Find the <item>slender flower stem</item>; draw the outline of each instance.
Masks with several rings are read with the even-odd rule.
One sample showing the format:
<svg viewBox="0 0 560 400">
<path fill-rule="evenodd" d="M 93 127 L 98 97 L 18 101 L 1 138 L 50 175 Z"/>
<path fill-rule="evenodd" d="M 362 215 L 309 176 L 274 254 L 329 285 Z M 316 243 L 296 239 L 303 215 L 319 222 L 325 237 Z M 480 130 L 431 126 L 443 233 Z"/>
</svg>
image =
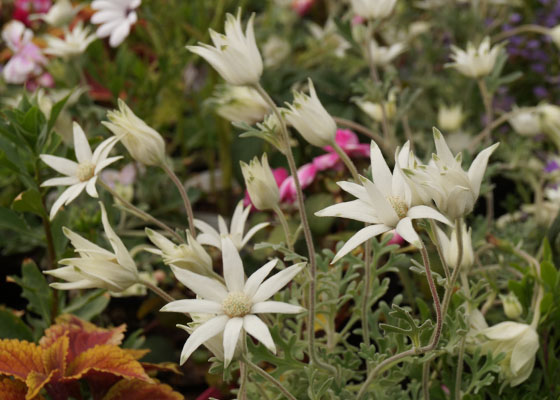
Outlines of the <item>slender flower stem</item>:
<svg viewBox="0 0 560 400">
<path fill-rule="evenodd" d="M 244 362 L 240 361 L 240 382 L 238 396 L 240 400 L 247 400 L 246 387 L 248 376 L 248 370 L 246 362 Z"/>
<path fill-rule="evenodd" d="M 492 103 L 493 99 L 492 95 L 489 91 L 485 81 L 483 78 L 477 79 L 477 81 L 481 96 L 484 104 L 485 110 L 485 116 L 486 120 L 485 127 L 486 125 L 485 131 L 486 130 L 484 139 L 491 138 L 491 134 L 492 130 L 491 127 L 493 119 L 493 115 L 494 115 Z"/>
<path fill-rule="evenodd" d="M 365 255 L 364 260 L 364 290 L 363 294 L 361 312 L 362 336 L 364 344 L 369 348 L 370 342 L 370 337 L 368 319 L 368 302 L 371 289 L 371 251 L 372 253 L 371 244 L 371 239 L 366 241 L 364 251 Z"/>
<path fill-rule="evenodd" d="M 461 340 L 460 345 L 458 357 L 456 373 L 455 388 L 455 400 L 462 400 L 461 389 L 463 366 L 464 362 L 463 361 L 464 357 L 466 340 L 466 336 L 463 336 Z"/>
<path fill-rule="evenodd" d="M 525 25 L 522 25 L 513 29 L 506 31 L 501 32 L 491 39 L 493 43 L 496 43 L 513 36 L 523 33 L 535 33 L 543 35 L 550 35 L 550 29 L 539 25 L 529 24 Z"/>
<path fill-rule="evenodd" d="M 263 378 L 278 388 L 282 393 L 286 399 L 293 400 L 297 400 L 280 382 L 271 375 L 257 365 L 255 364 L 246 357 L 244 357 L 243 361 L 246 365 Z"/>
<path fill-rule="evenodd" d="M 149 289 L 154 293 L 167 302 L 172 302 L 176 300 L 176 299 L 171 296 L 157 286 L 146 280 L 139 280 L 139 283 L 145 286 Z"/>
<path fill-rule="evenodd" d="M 254 87 L 269 105 L 280 122 L 282 136 L 285 147 L 285 154 L 287 158 L 291 175 L 294 181 L 296 189 L 298 206 L 305 239 L 308 251 L 308 255 L 310 268 L 309 297 L 308 326 L 309 354 L 312 362 L 322 369 L 338 375 L 338 372 L 336 368 L 320 360 L 316 353 L 315 344 L 315 329 L 316 290 L 317 268 L 314 244 L 303 199 L 303 194 L 300 181 L 297 173 L 297 169 L 291 148 L 288 132 L 285 121 L 275 103 L 272 99 L 259 83 L 254 86 Z"/>
<path fill-rule="evenodd" d="M 385 142 L 382 137 L 372 131 L 366 127 L 360 124 L 350 120 L 338 117 L 332 117 L 338 125 L 341 125 L 356 131 L 365 135 L 372 139 L 382 148 L 388 153 L 390 153 L 389 149 L 385 144 Z"/>
<path fill-rule="evenodd" d="M 134 214 L 147 221 L 151 222 L 167 232 L 180 242 L 184 242 L 183 238 L 168 226 L 154 217 L 142 210 L 138 208 L 122 197 L 103 181 L 99 180 L 102 187 L 106 190 L 116 199 L 124 206 L 130 210 Z"/>
<path fill-rule="evenodd" d="M 187 194 L 184 186 L 182 183 L 173 171 L 166 163 L 162 163 L 161 167 L 167 174 L 174 183 L 179 191 L 183 201 L 186 212 L 187 212 L 189 227 L 191 234 L 195 235 L 196 231 L 194 223 L 194 216 L 191 204 Z"/>
<path fill-rule="evenodd" d="M 353 162 L 343 149 L 336 142 L 335 140 L 331 145 L 337 154 L 339 156 L 350 172 L 355 183 L 360 184 L 359 174 L 357 169 Z"/>
<path fill-rule="evenodd" d="M 454 292 L 454 287 L 460 272 L 460 268 L 463 256 L 463 250 L 462 227 L 462 219 L 458 217 L 455 223 L 455 227 L 457 240 L 458 250 L 457 264 L 454 269 L 452 274 L 451 279 L 445 292 L 442 304 L 443 315 L 446 315 L 449 304 L 452 296 Z"/>
<path fill-rule="evenodd" d="M 284 214 L 283 212 L 278 205 L 275 205 L 273 209 L 277 216 L 282 226 L 284 233 L 287 245 L 291 252 L 292 250 L 293 252 L 293 244 L 292 237 L 290 231 L 290 229 Z"/>
<path fill-rule="evenodd" d="M 439 341 L 443 324 L 443 316 L 441 306 L 434 281 L 431 272 L 431 268 L 428 254 L 424 244 L 422 241 L 420 249 L 428 282 L 433 299 L 436 312 L 436 327 L 432 336 L 431 342 L 426 346 L 418 347 L 414 347 L 411 349 L 394 355 L 386 359 L 380 363 L 371 371 L 366 379 L 356 397 L 356 400 L 360 400 L 366 392 L 369 386 L 373 381 L 377 375 L 404 359 L 408 357 L 426 353 L 435 349 Z"/>
<path fill-rule="evenodd" d="M 372 58 L 371 52 L 368 43 L 365 43 L 364 47 L 365 51 L 365 55 L 370 69 L 370 74 L 372 79 L 375 84 L 379 84 L 380 80 L 377 68 Z M 385 102 L 383 99 L 380 103 L 381 112 L 382 116 L 382 121 L 383 137 L 384 141 L 388 142 L 392 141 L 390 136 L 390 132 Z"/>
<path fill-rule="evenodd" d="M 430 398 L 429 386 L 430 384 L 430 367 L 431 361 L 429 360 L 423 364 L 422 377 L 422 386 L 423 400 L 429 400 Z"/>
</svg>

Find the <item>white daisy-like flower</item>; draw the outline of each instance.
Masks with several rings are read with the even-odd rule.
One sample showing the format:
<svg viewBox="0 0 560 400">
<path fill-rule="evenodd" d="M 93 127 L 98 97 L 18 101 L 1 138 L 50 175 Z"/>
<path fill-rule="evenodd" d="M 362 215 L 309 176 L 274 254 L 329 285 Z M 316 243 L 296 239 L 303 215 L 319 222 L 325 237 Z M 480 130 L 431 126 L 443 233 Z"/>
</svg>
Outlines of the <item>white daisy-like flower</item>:
<svg viewBox="0 0 560 400">
<path fill-rule="evenodd" d="M 486 37 L 478 47 L 475 47 L 473 43 L 469 42 L 466 51 L 452 45 L 452 52 L 451 57 L 454 62 L 446 65 L 448 67 L 453 67 L 463 75 L 474 78 L 478 78 L 490 74 L 494 68 L 496 62 L 501 50 L 501 45 L 491 46 L 490 38 Z"/>
<path fill-rule="evenodd" d="M 212 246 L 221 249 L 221 238 L 225 236 L 230 238 L 236 247 L 238 251 L 242 249 L 255 234 L 262 229 L 268 226 L 268 222 L 257 224 L 244 235 L 245 225 L 251 209 L 250 205 L 244 209 L 242 200 L 237 205 L 232 218 L 229 230 L 223 216 L 218 216 L 218 231 L 207 223 L 201 220 L 195 219 L 195 227 L 201 232 L 196 239 L 200 244 Z"/>
<path fill-rule="evenodd" d="M 91 242 L 67 228 L 63 228 L 64 234 L 71 242 L 80 257 L 61 260 L 59 263 L 66 266 L 43 273 L 68 281 L 64 283 L 51 283 L 52 287 L 59 290 L 87 289 L 92 288 L 102 288 L 117 293 L 121 293 L 138 283 L 140 279 L 135 262 L 123 243 L 113 230 L 108 220 L 106 210 L 100 201 L 103 226 L 108 239 L 113 249 L 113 253 Z"/>
<path fill-rule="evenodd" d="M 210 29 L 210 35 L 214 46 L 201 43 L 197 46 L 187 46 L 188 50 L 202 57 L 229 83 L 233 85 L 254 85 L 259 82 L 263 71 L 263 61 L 257 46 L 255 38 L 253 24 L 255 15 L 253 14 L 249 20 L 244 34 L 241 25 L 241 12 L 239 12 L 236 17 L 227 13 L 225 25 L 225 34 L 220 34 Z"/>
<path fill-rule="evenodd" d="M 305 310 L 301 306 L 275 301 L 268 300 L 291 281 L 303 268 L 306 263 L 300 263 L 287 268 L 265 280 L 277 263 L 277 259 L 268 262 L 246 280 L 243 265 L 237 249 L 229 237 L 221 240 L 225 285 L 215 280 L 173 266 L 171 267 L 177 279 L 196 294 L 200 298 L 174 301 L 163 307 L 160 311 L 169 312 L 214 314 L 212 318 L 195 329 L 186 342 L 182 350 L 180 364 L 182 365 L 199 346 L 223 332 L 224 362 L 226 366 L 232 361 L 241 333 L 245 332 L 264 344 L 271 352 L 276 353 L 276 348 L 268 327 L 256 314 L 267 313 L 297 314 Z M 187 331 L 188 326 L 179 326 Z"/>
<path fill-rule="evenodd" d="M 56 27 L 60 27 L 66 25 L 72 21 L 72 20 L 83 7 L 83 5 L 73 6 L 70 0 L 59 0 L 50 7 L 47 13 L 37 14 L 30 15 L 30 19 L 39 19 L 44 21 L 49 25 Z"/>
<path fill-rule="evenodd" d="M 412 206 L 412 195 L 411 190 L 398 163 L 397 163 L 392 174 L 378 146 L 372 141 L 371 148 L 371 163 L 374 182 L 362 177 L 362 185 L 345 181 L 337 183 L 341 188 L 356 197 L 357 200 L 339 203 L 328 207 L 314 214 L 321 217 L 337 217 L 348 218 L 366 223 L 373 224 L 360 230 L 346 242 L 333 259 L 333 263 L 367 240 L 381 234 L 395 229 L 397 233 L 407 241 L 415 246 L 420 247 L 420 239 L 412 224 L 412 219 L 433 219 L 447 224 L 451 224 L 442 214 L 432 208 L 425 205 Z"/>
<path fill-rule="evenodd" d="M 100 25 L 96 33 L 99 38 L 109 37 L 109 43 L 111 47 L 118 47 L 130 33 L 131 26 L 137 22 L 138 18 L 137 14 L 135 10 L 141 5 L 141 0 L 94 0 L 90 6 L 97 11 L 91 18 L 91 23 Z"/>
<path fill-rule="evenodd" d="M 390 65 L 392 61 L 406 50 L 406 44 L 402 43 L 396 43 L 389 46 L 380 46 L 376 41 L 372 39 L 369 44 L 369 49 L 371 60 L 375 65 L 380 66 L 385 66 Z"/>
<path fill-rule="evenodd" d="M 44 154 L 40 155 L 41 160 L 50 167 L 62 174 L 67 176 L 50 179 L 42 183 L 42 187 L 55 186 L 70 186 L 59 197 L 52 206 L 50 213 L 50 218 L 53 219 L 61 207 L 70 203 L 85 189 L 88 194 L 92 197 L 97 198 L 98 194 L 95 186 L 99 174 L 103 169 L 123 157 L 120 156 L 108 158 L 109 153 L 117 142 L 115 137 L 105 140 L 92 152 L 86 136 L 79 124 L 74 123 L 73 128 L 74 145 L 77 162 L 60 157 Z"/>
<path fill-rule="evenodd" d="M 95 34 L 90 34 L 90 28 L 83 28 L 83 24 L 81 21 L 73 28 L 72 32 L 65 28 L 65 34 L 63 39 L 50 35 L 46 36 L 47 48 L 43 51 L 46 54 L 58 57 L 69 57 L 82 54 L 87 48 L 96 38 Z"/>
</svg>

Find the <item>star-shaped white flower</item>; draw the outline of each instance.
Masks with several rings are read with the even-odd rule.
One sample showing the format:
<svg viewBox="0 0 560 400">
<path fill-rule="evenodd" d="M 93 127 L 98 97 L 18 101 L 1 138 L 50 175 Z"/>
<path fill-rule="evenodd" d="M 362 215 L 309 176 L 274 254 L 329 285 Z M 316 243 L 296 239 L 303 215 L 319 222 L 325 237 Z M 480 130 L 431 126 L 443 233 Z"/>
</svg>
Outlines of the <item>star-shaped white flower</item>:
<svg viewBox="0 0 560 400">
<path fill-rule="evenodd" d="M 44 51 L 45 54 L 60 57 L 69 57 L 82 54 L 87 48 L 96 38 L 95 34 L 90 34 L 90 28 L 83 28 L 83 24 L 81 21 L 73 28 L 72 32 L 65 28 L 65 35 L 63 39 L 50 35 L 46 36 L 47 47 Z"/>
<path fill-rule="evenodd" d="M 371 238 L 391 230 L 395 229 L 398 234 L 411 244 L 420 247 L 420 239 L 412 224 L 412 220 L 427 218 L 450 224 L 446 217 L 432 208 L 425 205 L 412 206 L 412 196 L 410 188 L 398 163 L 397 163 L 392 174 L 378 146 L 372 141 L 371 148 L 371 163 L 374 182 L 362 177 L 362 185 L 345 181 L 337 183 L 341 188 L 356 197 L 357 200 L 339 203 L 328 207 L 316 213 L 317 216 L 342 217 L 373 224 L 362 229 L 349 239 L 336 255 L 332 262 L 335 262 L 361 244 Z"/>
<path fill-rule="evenodd" d="M 70 186 L 59 197 L 52 206 L 50 213 L 50 218 L 53 219 L 61 207 L 70 203 L 85 189 L 90 196 L 96 198 L 98 197 L 97 191 L 95 187 L 99 173 L 106 167 L 123 157 L 120 156 L 107 158 L 109 153 L 117 142 L 117 138 L 113 137 L 104 141 L 92 152 L 86 136 L 79 124 L 74 123 L 73 128 L 74 145 L 77 162 L 60 157 L 44 154 L 40 155 L 41 160 L 56 171 L 67 176 L 46 180 L 41 186 L 45 187 L 50 186 Z"/>
<path fill-rule="evenodd" d="M 293 279 L 303 268 L 305 263 L 296 264 L 281 271 L 266 280 L 265 279 L 277 263 L 277 259 L 268 262 L 254 273 L 246 280 L 243 265 L 238 251 L 230 238 L 224 237 L 221 243 L 225 285 L 215 280 L 171 265 L 176 278 L 196 294 L 200 298 L 174 301 L 163 307 L 161 311 L 169 312 L 213 314 L 215 316 L 195 329 L 187 340 L 182 350 L 180 364 L 184 364 L 189 357 L 200 345 L 223 332 L 224 361 L 227 366 L 232 360 L 240 335 L 244 331 L 262 343 L 275 354 L 276 348 L 268 327 L 256 314 L 265 313 L 278 313 L 293 314 L 303 312 L 303 308 L 297 305 L 268 300 Z M 178 325 L 186 331 L 189 327 Z"/>
<path fill-rule="evenodd" d="M 478 78 L 490 74 L 494 68 L 502 47 L 501 45 L 496 45 L 491 48 L 490 38 L 486 37 L 478 47 L 475 47 L 473 43 L 469 42 L 466 51 L 452 45 L 452 52 L 451 57 L 454 62 L 446 65 L 448 67 L 453 67 L 463 75 L 474 78 Z"/>
<path fill-rule="evenodd" d="M 202 232 L 196 239 L 200 244 L 212 246 L 221 249 L 221 238 L 226 236 L 231 239 L 238 251 L 242 249 L 257 232 L 269 225 L 269 223 L 259 223 L 252 228 L 244 235 L 245 225 L 250 212 L 251 206 L 243 208 L 243 201 L 240 201 L 237 205 L 232 218 L 229 230 L 224 219 L 222 216 L 218 216 L 219 232 L 207 223 L 201 220 L 195 219 L 195 227 Z"/>
<path fill-rule="evenodd" d="M 111 47 L 116 47 L 120 45 L 129 34 L 132 26 L 137 22 L 138 18 L 137 14 L 135 10 L 141 5 L 141 0 L 94 0 L 91 4 L 92 8 L 97 11 L 91 18 L 91 23 L 100 25 L 96 33 L 99 38 L 104 38 L 109 36 L 109 43 Z"/>
</svg>

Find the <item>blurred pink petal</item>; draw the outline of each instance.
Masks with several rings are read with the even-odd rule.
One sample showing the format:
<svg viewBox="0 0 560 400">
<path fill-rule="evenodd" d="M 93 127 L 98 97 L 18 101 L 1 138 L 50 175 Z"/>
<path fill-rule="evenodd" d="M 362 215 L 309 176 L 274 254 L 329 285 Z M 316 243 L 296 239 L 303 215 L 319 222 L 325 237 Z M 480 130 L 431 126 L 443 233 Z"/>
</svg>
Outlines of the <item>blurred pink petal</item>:
<svg viewBox="0 0 560 400">
<path fill-rule="evenodd" d="M 281 185 L 289 176 L 289 175 L 288 171 L 284 168 L 277 168 L 272 170 L 273 174 L 273 175 L 278 186 L 279 187 L 281 187 Z M 249 194 L 247 190 L 245 190 L 244 202 L 244 206 L 246 207 L 253 204 L 252 203 Z M 255 210 L 254 205 L 251 210 Z"/>
<path fill-rule="evenodd" d="M 360 25 L 365 23 L 363 22 L 367 21 L 362 17 L 358 15 L 355 15 L 352 19 L 352 25 Z"/>
<path fill-rule="evenodd" d="M 313 5 L 315 1 L 316 0 L 293 0 L 292 3 L 292 9 L 295 11 L 302 17 L 308 12 Z"/>
<path fill-rule="evenodd" d="M 308 163 L 298 169 L 298 175 L 302 189 L 304 189 L 312 183 L 316 176 L 317 172 L 317 168 L 312 163 Z M 292 203 L 296 200 L 297 196 L 295 185 L 292 177 L 290 176 L 284 181 L 280 187 L 280 191 L 281 201 L 284 201 Z"/>
<path fill-rule="evenodd" d="M 403 238 L 395 231 L 397 230 L 394 230 L 390 232 L 387 234 L 392 234 L 392 238 L 391 239 L 387 244 L 387 245 L 391 245 L 396 244 L 400 246 L 401 245 L 405 242 Z"/>
<path fill-rule="evenodd" d="M 319 172 L 328 169 L 334 168 L 338 162 L 339 162 L 340 158 L 338 154 L 329 152 L 329 153 L 313 158 L 313 164 Z"/>
<path fill-rule="evenodd" d="M 349 146 L 359 144 L 358 136 L 353 132 L 349 130 L 338 129 L 336 133 L 335 141 L 344 151 Z M 327 146 L 323 149 L 329 152 L 334 152 L 334 150 L 331 146 Z"/>
<path fill-rule="evenodd" d="M 215 388 L 210 387 L 195 399 L 198 400 L 208 400 L 211 398 L 221 399 L 225 399 L 221 391 Z"/>
<path fill-rule="evenodd" d="M 27 25 L 30 25 L 29 16 L 30 14 L 41 13 L 46 13 L 50 8 L 52 4 L 52 0 L 15 0 L 14 4 L 14 8 L 13 19 L 21 21 Z"/>
</svg>

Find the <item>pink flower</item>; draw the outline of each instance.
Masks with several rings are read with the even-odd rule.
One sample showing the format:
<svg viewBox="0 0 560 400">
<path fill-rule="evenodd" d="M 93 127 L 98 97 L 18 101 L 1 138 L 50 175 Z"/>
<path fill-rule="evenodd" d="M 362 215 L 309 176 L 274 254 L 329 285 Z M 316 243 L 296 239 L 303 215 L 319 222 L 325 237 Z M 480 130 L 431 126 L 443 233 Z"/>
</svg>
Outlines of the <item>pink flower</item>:
<svg viewBox="0 0 560 400">
<path fill-rule="evenodd" d="M 352 19 L 352 25 L 356 26 L 357 25 L 361 25 L 365 23 L 367 21 L 364 18 L 358 15 L 355 15 Z"/>
<path fill-rule="evenodd" d="M 281 201 L 292 203 L 297 199 L 297 194 L 295 184 L 293 178 L 290 176 L 284 180 L 280 186 L 280 191 Z M 298 169 L 298 175 L 302 189 L 307 188 L 314 180 L 318 171 L 312 162 L 304 165 Z"/>
<path fill-rule="evenodd" d="M 308 12 L 313 5 L 315 1 L 316 0 L 292 0 L 292 9 L 295 11 L 302 17 Z"/>
<path fill-rule="evenodd" d="M 391 240 L 387 243 L 388 247 L 390 245 L 396 244 L 400 246 L 405 242 L 403 238 L 395 231 L 397 230 L 394 230 L 387 233 L 392 235 L 392 236 Z"/>
<path fill-rule="evenodd" d="M 52 4 L 52 0 L 15 0 L 15 6 L 13 15 L 13 19 L 20 21 L 28 25 L 30 24 L 29 17 L 30 14 L 41 13 L 47 13 L 50 8 Z"/>
<path fill-rule="evenodd" d="M 353 131 L 339 129 L 336 134 L 335 141 L 350 157 L 369 157 L 370 153 L 370 146 L 366 144 L 360 144 L 357 136 Z M 316 167 L 318 171 L 335 168 L 340 165 L 340 159 L 331 146 L 327 146 L 323 149 L 328 152 L 327 154 L 314 158 L 313 163 Z"/>
</svg>

